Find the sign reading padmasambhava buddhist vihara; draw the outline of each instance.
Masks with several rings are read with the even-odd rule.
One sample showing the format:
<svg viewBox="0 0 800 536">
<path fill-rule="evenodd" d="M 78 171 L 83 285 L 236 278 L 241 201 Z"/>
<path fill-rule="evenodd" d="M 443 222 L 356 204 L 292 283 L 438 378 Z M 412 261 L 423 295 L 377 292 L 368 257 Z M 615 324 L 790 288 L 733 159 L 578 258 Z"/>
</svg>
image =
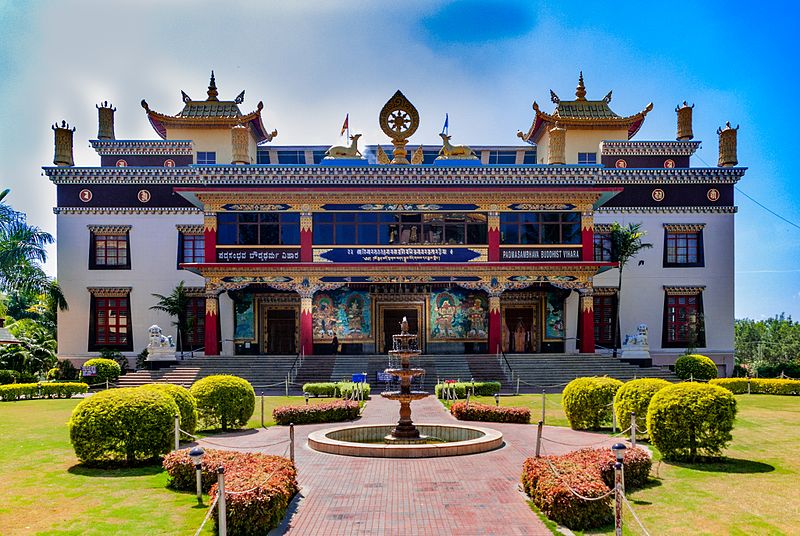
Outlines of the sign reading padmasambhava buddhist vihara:
<svg viewBox="0 0 800 536">
<path fill-rule="evenodd" d="M 428 337 L 429 341 L 486 341 L 488 332 L 488 304 L 485 296 L 457 289 L 449 289 L 445 291 L 433 292 L 429 298 L 429 320 Z"/>
<path fill-rule="evenodd" d="M 372 337 L 371 298 L 369 292 L 349 289 L 341 289 L 333 291 L 316 293 L 314 297 L 312 314 L 314 341 L 330 341 L 335 334 L 340 342 L 370 342 Z"/>
<path fill-rule="evenodd" d="M 546 262 L 553 261 L 581 261 L 581 246 L 574 247 L 543 248 L 539 247 L 505 247 L 500 249 L 500 261 L 506 261 Z"/>
</svg>

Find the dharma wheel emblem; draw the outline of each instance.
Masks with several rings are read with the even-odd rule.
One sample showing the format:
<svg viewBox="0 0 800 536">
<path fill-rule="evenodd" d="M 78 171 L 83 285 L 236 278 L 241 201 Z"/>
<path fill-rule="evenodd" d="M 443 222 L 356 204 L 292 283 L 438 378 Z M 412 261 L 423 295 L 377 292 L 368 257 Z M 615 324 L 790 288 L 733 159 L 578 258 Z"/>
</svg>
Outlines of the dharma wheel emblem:
<svg viewBox="0 0 800 536">
<path fill-rule="evenodd" d="M 409 164 L 405 147 L 410 137 L 416 132 L 419 126 L 419 114 L 417 110 L 405 96 L 398 90 L 381 109 L 379 116 L 379 123 L 383 132 L 392 139 L 394 147 L 392 164 Z"/>
<path fill-rule="evenodd" d="M 657 202 L 659 202 L 663 201 L 665 197 L 665 193 L 663 189 L 658 188 L 653 190 L 651 195 L 653 200 Z"/>
</svg>

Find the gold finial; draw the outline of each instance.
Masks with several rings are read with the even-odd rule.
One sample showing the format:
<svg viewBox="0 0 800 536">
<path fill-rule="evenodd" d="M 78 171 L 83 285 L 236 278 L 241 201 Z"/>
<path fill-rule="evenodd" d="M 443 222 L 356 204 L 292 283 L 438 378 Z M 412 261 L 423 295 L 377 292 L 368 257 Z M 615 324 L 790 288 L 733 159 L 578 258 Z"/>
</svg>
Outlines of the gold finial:
<svg viewBox="0 0 800 536">
<path fill-rule="evenodd" d="M 412 153 L 411 164 L 414 165 L 421 165 L 424 161 L 424 155 L 423 150 L 421 145 Z"/>
<path fill-rule="evenodd" d="M 390 163 L 390 160 L 388 156 L 384 150 L 380 145 L 378 145 L 377 156 L 377 162 L 380 164 L 385 165 Z"/>
<path fill-rule="evenodd" d="M 417 110 L 405 96 L 398 90 L 379 112 L 379 124 L 383 132 L 392 139 L 394 147 L 392 164 L 409 164 L 405 147 L 410 137 L 414 134 L 419 126 L 419 115 Z"/>
<path fill-rule="evenodd" d="M 719 136 L 719 154 L 718 167 L 727 167 L 738 165 L 737 150 L 737 132 L 740 126 L 734 127 L 731 126 L 730 122 L 726 122 L 725 128 L 718 128 L 717 133 Z"/>
<path fill-rule="evenodd" d="M 207 92 L 208 96 L 207 101 L 218 101 L 218 93 L 215 81 L 214 71 L 212 69 L 211 74 L 210 81 Z"/>
<path fill-rule="evenodd" d="M 580 71 L 578 84 L 576 88 L 576 93 L 577 100 L 581 101 L 585 100 L 586 92 L 583 78 L 582 71 Z"/>
</svg>

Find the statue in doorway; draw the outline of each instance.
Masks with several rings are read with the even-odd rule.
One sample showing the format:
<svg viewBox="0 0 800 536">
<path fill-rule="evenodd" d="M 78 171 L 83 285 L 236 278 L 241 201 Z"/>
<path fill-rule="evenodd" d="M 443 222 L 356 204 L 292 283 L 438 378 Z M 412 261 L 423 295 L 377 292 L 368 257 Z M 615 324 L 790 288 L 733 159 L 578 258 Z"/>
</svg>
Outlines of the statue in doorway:
<svg viewBox="0 0 800 536">
<path fill-rule="evenodd" d="M 475 298 L 472 306 L 467 309 L 467 316 L 470 323 L 470 328 L 468 334 L 471 337 L 486 337 L 485 321 L 486 313 L 479 298 Z"/>
<path fill-rule="evenodd" d="M 502 322 L 502 350 L 505 354 L 509 352 L 510 346 L 511 333 L 506 321 L 505 317 L 503 317 Z"/>
<path fill-rule="evenodd" d="M 514 352 L 521 353 L 525 352 L 526 348 L 527 331 L 521 317 L 519 318 L 514 333 Z"/>
</svg>

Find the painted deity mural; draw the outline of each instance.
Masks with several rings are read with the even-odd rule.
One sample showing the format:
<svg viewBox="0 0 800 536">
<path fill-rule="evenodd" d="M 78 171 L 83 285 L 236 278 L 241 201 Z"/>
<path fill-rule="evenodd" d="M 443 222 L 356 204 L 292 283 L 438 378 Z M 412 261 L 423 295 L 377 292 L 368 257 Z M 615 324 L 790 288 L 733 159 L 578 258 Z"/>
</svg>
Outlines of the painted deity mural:
<svg viewBox="0 0 800 536">
<path fill-rule="evenodd" d="M 564 317 L 564 298 L 559 294 L 547 292 L 546 310 L 545 333 L 545 339 L 562 339 L 566 337 Z"/>
<path fill-rule="evenodd" d="M 348 289 L 340 289 L 335 291 L 319 293 L 314 296 L 312 315 L 315 341 L 330 341 L 335 334 L 340 342 L 355 342 L 372 340 L 371 298 L 368 292 Z"/>
<path fill-rule="evenodd" d="M 488 329 L 488 304 L 485 297 L 474 293 L 457 289 L 450 289 L 446 291 L 434 292 L 430 296 L 429 315 L 429 340 L 434 341 L 445 341 L 449 340 L 466 341 L 483 341 L 487 339 Z"/>
<path fill-rule="evenodd" d="M 234 302 L 235 320 L 234 339 L 242 341 L 251 341 L 255 339 L 254 306 L 253 295 L 249 293 L 236 295 Z"/>
</svg>

